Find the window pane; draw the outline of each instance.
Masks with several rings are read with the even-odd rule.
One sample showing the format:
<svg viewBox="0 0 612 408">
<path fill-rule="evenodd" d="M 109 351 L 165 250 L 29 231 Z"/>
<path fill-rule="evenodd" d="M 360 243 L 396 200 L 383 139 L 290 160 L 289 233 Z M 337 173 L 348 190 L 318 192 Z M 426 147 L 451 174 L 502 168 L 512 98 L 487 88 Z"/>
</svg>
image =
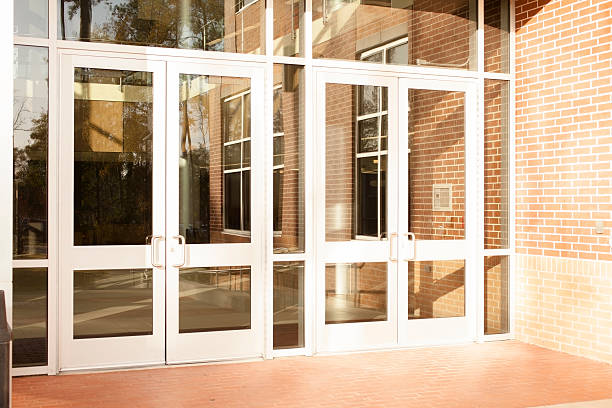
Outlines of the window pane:
<svg viewBox="0 0 612 408">
<path fill-rule="evenodd" d="M 409 319 L 420 319 L 437 318 L 458 317 L 465 316 L 465 260 L 450 260 L 448 261 L 422 261 L 408 262 L 408 313 Z"/>
<path fill-rule="evenodd" d="M 304 347 L 304 262 L 274 262 L 274 278 L 273 307 L 274 311 L 273 342 L 274 349 L 297 348 Z"/>
<path fill-rule="evenodd" d="M 46 268 L 15 268 L 13 272 L 13 344 L 12 348 L 13 362 L 13 367 L 23 367 L 47 365 L 47 310 L 48 306 L 47 293 L 47 284 L 48 280 Z"/>
<path fill-rule="evenodd" d="M 250 171 L 242 172 L 242 200 L 243 224 L 242 229 L 249 232 L 251 227 L 250 222 L 251 218 L 250 217 L 250 196 L 251 194 Z"/>
<path fill-rule="evenodd" d="M 36 258 L 46 258 L 48 234 L 47 184 L 48 108 L 48 52 L 46 48 L 19 46 L 14 47 L 14 88 L 13 111 L 14 163 L 13 184 L 13 259 Z"/>
<path fill-rule="evenodd" d="M 264 54 L 265 2 L 261 0 L 245 1 L 235 0 L 106 0 L 58 0 L 58 39 L 107 42 L 124 44 L 143 45 L 255 54 Z"/>
<path fill-rule="evenodd" d="M 326 241 L 344 241 L 356 239 L 386 239 L 386 196 L 386 168 L 379 169 L 379 165 L 386 166 L 385 152 L 379 151 L 382 117 L 386 117 L 382 110 L 386 101 L 387 87 L 363 86 L 327 83 L 326 91 Z M 357 112 L 370 115 L 364 119 L 359 117 Z"/>
<path fill-rule="evenodd" d="M 510 9 L 508 0 L 484 0 L 484 48 L 485 70 L 489 72 L 504 73 L 509 73 L 510 28 Z"/>
<path fill-rule="evenodd" d="M 251 275 L 249 266 L 181 268 L 179 274 L 179 333 L 185 333 L 247 329 L 251 328 Z"/>
<path fill-rule="evenodd" d="M 274 64 L 274 132 L 271 136 L 273 140 L 273 176 L 273 228 L 275 232 L 273 240 L 274 253 L 299 253 L 304 251 L 305 222 L 304 213 L 305 202 L 304 189 L 304 110 L 303 106 L 305 93 L 303 79 L 304 71 L 302 67 L 292 65 Z"/>
<path fill-rule="evenodd" d="M 250 129 L 250 82 L 248 78 L 223 77 L 214 76 L 179 74 L 179 126 L 180 130 L 179 153 L 179 232 L 185 237 L 188 244 L 200 244 L 238 242 L 249 242 L 248 229 L 239 235 L 225 232 L 224 228 L 240 230 L 243 216 L 240 207 L 241 200 L 250 198 L 241 196 L 241 168 L 250 166 L 250 141 L 245 141 L 242 133 L 244 129 Z M 246 110 L 249 114 L 243 113 L 243 103 Z"/>
<path fill-rule="evenodd" d="M 20 36 L 37 37 L 48 38 L 48 0 L 14 0 L 14 34 Z"/>
<path fill-rule="evenodd" d="M 492 249 L 509 248 L 509 242 L 509 119 L 508 114 L 509 82 L 485 79 L 485 145 L 484 149 L 485 155 L 484 165 L 485 169 L 485 183 L 484 187 L 485 201 L 485 249 Z"/>
<path fill-rule="evenodd" d="M 509 288 L 508 284 L 509 274 L 509 256 L 493 256 L 491 257 L 485 257 L 484 272 L 485 285 L 484 286 L 485 292 L 484 296 L 485 334 L 500 334 L 509 332 Z"/>
<path fill-rule="evenodd" d="M 345 263 L 341 264 L 327 264 L 325 273 L 326 283 L 326 311 L 325 316 L 326 324 L 379 321 L 387 320 L 387 263 Z"/>
<path fill-rule="evenodd" d="M 465 182 L 465 93 L 456 91 L 410 90 L 409 92 L 409 143 L 410 147 L 409 160 L 409 227 L 419 240 L 446 240 L 463 239 L 465 235 L 464 214 L 465 204 L 464 200 Z"/>
<path fill-rule="evenodd" d="M 312 0 L 313 58 L 328 58 L 350 60 L 361 60 L 382 63 L 401 64 L 477 70 L 476 57 L 477 0 L 429 1 L 391 0 L 374 1 L 334 0 Z M 386 59 L 381 55 L 384 49 L 387 53 Z M 398 45 L 402 39 L 406 41 L 403 45 Z"/>
<path fill-rule="evenodd" d="M 124 71 L 84 68 L 75 68 L 74 97 L 74 245 L 144 245 L 147 237 L 152 232 L 152 207 L 153 91 L 152 86 L 153 74 L 148 72 Z"/>
<path fill-rule="evenodd" d="M 75 339 L 145 335 L 151 335 L 153 331 L 153 288 L 152 269 L 127 269 L 123 270 L 74 270 L 74 298 L 73 335 Z"/>
<path fill-rule="evenodd" d="M 297 0 L 274 0 L 273 4 L 274 16 L 274 55 L 294 57 L 302 57 L 304 22 L 304 8 L 305 2 Z"/>
</svg>

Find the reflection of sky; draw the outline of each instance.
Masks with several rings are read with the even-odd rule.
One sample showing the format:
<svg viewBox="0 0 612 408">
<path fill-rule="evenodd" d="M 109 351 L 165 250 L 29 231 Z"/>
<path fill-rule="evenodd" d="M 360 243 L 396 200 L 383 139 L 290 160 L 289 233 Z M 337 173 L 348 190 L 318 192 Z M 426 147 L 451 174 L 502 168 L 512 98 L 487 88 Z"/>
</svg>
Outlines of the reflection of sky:
<svg viewBox="0 0 612 408">
<path fill-rule="evenodd" d="M 19 112 L 19 121 L 15 123 L 14 140 L 15 147 L 22 148 L 30 142 L 29 134 L 32 126 L 32 120 L 40 117 L 41 113 L 46 112 L 48 108 L 48 85 L 47 81 L 48 73 L 48 54 L 46 48 L 37 47 L 15 46 L 14 51 L 14 116 Z"/>
</svg>

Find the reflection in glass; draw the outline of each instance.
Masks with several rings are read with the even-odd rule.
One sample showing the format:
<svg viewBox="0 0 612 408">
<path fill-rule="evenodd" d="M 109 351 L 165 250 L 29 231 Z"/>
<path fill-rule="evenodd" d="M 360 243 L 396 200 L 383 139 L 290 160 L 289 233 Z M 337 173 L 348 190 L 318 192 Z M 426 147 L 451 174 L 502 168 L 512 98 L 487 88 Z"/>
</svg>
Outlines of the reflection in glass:
<svg viewBox="0 0 612 408">
<path fill-rule="evenodd" d="M 74 270 L 73 315 L 73 335 L 75 339 L 148 335 L 153 334 L 153 282 L 152 269 L 127 269 L 123 270 Z"/>
<path fill-rule="evenodd" d="M 326 308 L 325 317 L 327 324 L 379 321 L 387 320 L 387 263 L 367 263 L 349 263 L 327 264 L 325 271 Z"/>
<path fill-rule="evenodd" d="M 179 129 L 180 135 L 179 180 L 179 230 L 189 244 L 200 244 L 250 241 L 250 121 L 250 79 L 240 78 L 179 74 Z M 240 231 L 240 235 L 227 233 L 226 229 Z"/>
<path fill-rule="evenodd" d="M 297 0 L 273 0 L 274 19 L 273 23 L 274 31 L 274 55 L 294 57 L 303 57 L 302 45 L 304 28 L 304 10 L 305 2 Z"/>
<path fill-rule="evenodd" d="M 312 53 L 314 58 L 328 58 L 350 60 L 359 60 L 377 63 L 429 66 L 460 69 L 477 69 L 476 58 L 477 0 L 436 1 L 422 0 L 366 0 L 362 1 L 344 0 L 312 0 Z"/>
<path fill-rule="evenodd" d="M 229 267 L 215 267 L 181 268 L 179 274 L 179 333 L 184 333 L 247 329 L 251 328 L 251 274 L 249 266 L 233 266 Z"/>
<path fill-rule="evenodd" d="M 48 38 L 48 0 L 13 0 L 14 10 L 14 34 L 19 36 L 34 37 Z"/>
<path fill-rule="evenodd" d="M 485 71 L 499 73 L 509 73 L 510 28 L 510 9 L 508 0 L 484 0 L 484 53 Z"/>
<path fill-rule="evenodd" d="M 14 268 L 13 273 L 13 324 L 12 363 L 14 367 L 42 366 L 47 365 L 47 276 L 47 268 Z"/>
<path fill-rule="evenodd" d="M 94 41 L 137 45 L 257 54 L 264 54 L 264 22 L 265 2 L 261 0 L 248 1 L 230 0 L 58 0 L 58 38 L 69 40 Z"/>
<path fill-rule="evenodd" d="M 463 239 L 465 235 L 464 215 L 465 205 L 465 93 L 457 91 L 445 91 L 410 89 L 409 94 L 409 168 L 409 227 L 418 240 L 452 240 Z"/>
<path fill-rule="evenodd" d="M 304 262 L 274 262 L 274 277 L 273 308 L 274 312 L 273 321 L 273 349 L 296 348 L 304 347 Z"/>
<path fill-rule="evenodd" d="M 484 268 L 484 321 L 484 328 L 485 334 L 500 334 L 509 332 L 509 256 L 492 256 L 490 257 L 485 257 Z"/>
<path fill-rule="evenodd" d="M 48 135 L 48 52 L 46 48 L 23 46 L 14 46 L 14 88 L 13 111 L 14 162 L 13 181 L 13 259 L 36 258 L 47 258 L 48 225 L 47 198 L 47 157 Z"/>
<path fill-rule="evenodd" d="M 85 68 L 75 68 L 74 91 L 74 245 L 144 245 L 147 236 L 151 234 L 152 222 L 153 95 L 152 83 L 154 74 L 147 72 L 125 71 Z"/>
<path fill-rule="evenodd" d="M 509 118 L 509 81 L 485 79 L 485 122 L 484 131 L 485 135 L 484 158 L 485 177 L 484 182 L 484 227 L 485 249 L 500 249 L 509 247 Z"/>
<path fill-rule="evenodd" d="M 388 88 L 378 86 L 356 86 L 328 83 L 326 87 L 326 241 L 344 241 L 356 239 L 386 239 L 387 234 L 386 213 L 386 182 L 388 117 Z"/>
<path fill-rule="evenodd" d="M 273 243 L 275 253 L 298 253 L 304 251 L 304 135 L 303 110 L 304 96 L 303 67 L 291 65 L 274 64 L 274 68 L 273 139 L 273 222 L 274 236 Z"/>
<path fill-rule="evenodd" d="M 416 319 L 458 317 L 465 316 L 465 260 L 450 260 L 448 261 L 418 261 L 408 262 L 408 319 Z"/>
</svg>

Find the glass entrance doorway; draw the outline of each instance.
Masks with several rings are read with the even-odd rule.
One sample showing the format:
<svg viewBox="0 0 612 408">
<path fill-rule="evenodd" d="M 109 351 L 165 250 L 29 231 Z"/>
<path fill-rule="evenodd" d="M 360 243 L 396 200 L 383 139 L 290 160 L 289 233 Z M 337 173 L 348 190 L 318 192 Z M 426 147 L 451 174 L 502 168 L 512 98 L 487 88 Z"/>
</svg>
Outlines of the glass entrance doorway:
<svg viewBox="0 0 612 408">
<path fill-rule="evenodd" d="M 157 61 L 105 56 L 61 55 L 60 229 L 60 369 L 71 369 L 201 361 L 262 356 L 263 348 L 263 280 L 263 188 L 250 183 L 263 177 L 263 127 L 263 106 L 250 101 L 263 99 L 263 71 L 255 66 L 242 67 L 191 63 L 175 60 Z"/>
<path fill-rule="evenodd" d="M 477 234 L 477 214 L 477 165 L 475 115 L 467 107 L 476 106 L 476 85 L 474 81 L 452 81 L 440 79 L 414 79 L 357 74 L 340 70 L 317 72 L 318 173 L 316 179 L 325 181 L 316 186 L 318 223 L 317 248 L 317 351 L 328 352 L 467 341 L 476 338 L 476 282 L 475 253 Z"/>
</svg>

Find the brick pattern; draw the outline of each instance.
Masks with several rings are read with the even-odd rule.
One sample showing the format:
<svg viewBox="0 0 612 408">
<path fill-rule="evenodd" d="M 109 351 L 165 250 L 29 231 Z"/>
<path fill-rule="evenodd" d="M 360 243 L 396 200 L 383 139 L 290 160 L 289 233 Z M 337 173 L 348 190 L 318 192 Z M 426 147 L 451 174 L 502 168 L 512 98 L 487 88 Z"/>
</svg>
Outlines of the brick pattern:
<svg viewBox="0 0 612 408">
<path fill-rule="evenodd" d="M 516 138 L 517 252 L 524 254 L 611 261 L 610 233 L 612 229 L 612 48 L 612 5 L 610 1 L 536 1 L 516 0 Z M 602 224 L 605 234 L 597 234 L 596 227 L 598 222 Z"/>
<path fill-rule="evenodd" d="M 326 279 L 325 285 L 327 298 L 334 297 L 344 299 L 349 307 L 345 312 L 347 315 L 352 314 L 355 318 L 347 318 L 347 320 L 361 320 L 361 315 L 357 309 L 368 309 L 375 310 L 383 314 L 387 313 L 387 263 L 383 262 L 370 262 L 368 263 L 338 264 L 327 264 L 325 273 Z M 337 279 L 339 274 L 346 274 L 339 279 Z M 343 282 L 344 284 L 340 286 L 338 282 Z"/>
<path fill-rule="evenodd" d="M 612 392 L 612 366 L 516 342 L 496 342 L 484 344 L 327 356 L 288 358 L 233 364 L 221 364 L 88 374 L 14 378 L 13 383 L 13 408 L 135 407 L 221 407 L 226 408 L 285 407 L 388 408 L 427 407 L 432 408 L 473 407 L 519 408 L 611 398 Z"/>
<path fill-rule="evenodd" d="M 520 340 L 548 348 L 612 363 L 612 263 L 535 255 L 517 255 L 517 265 L 516 336 Z"/>
<path fill-rule="evenodd" d="M 509 52 L 510 48 L 509 37 L 509 0 L 485 0 L 484 5 L 484 59 L 485 71 L 499 73 L 509 73 Z"/>
<path fill-rule="evenodd" d="M 450 260 L 448 261 L 421 261 L 408 263 L 408 297 L 409 301 L 408 314 L 410 319 L 457 317 L 465 315 L 465 262 L 461 260 Z"/>
<path fill-rule="evenodd" d="M 491 256 L 485 257 L 484 266 L 484 328 L 485 334 L 500 334 L 509 332 L 509 289 L 508 285 L 509 269 L 509 256 Z"/>
</svg>

